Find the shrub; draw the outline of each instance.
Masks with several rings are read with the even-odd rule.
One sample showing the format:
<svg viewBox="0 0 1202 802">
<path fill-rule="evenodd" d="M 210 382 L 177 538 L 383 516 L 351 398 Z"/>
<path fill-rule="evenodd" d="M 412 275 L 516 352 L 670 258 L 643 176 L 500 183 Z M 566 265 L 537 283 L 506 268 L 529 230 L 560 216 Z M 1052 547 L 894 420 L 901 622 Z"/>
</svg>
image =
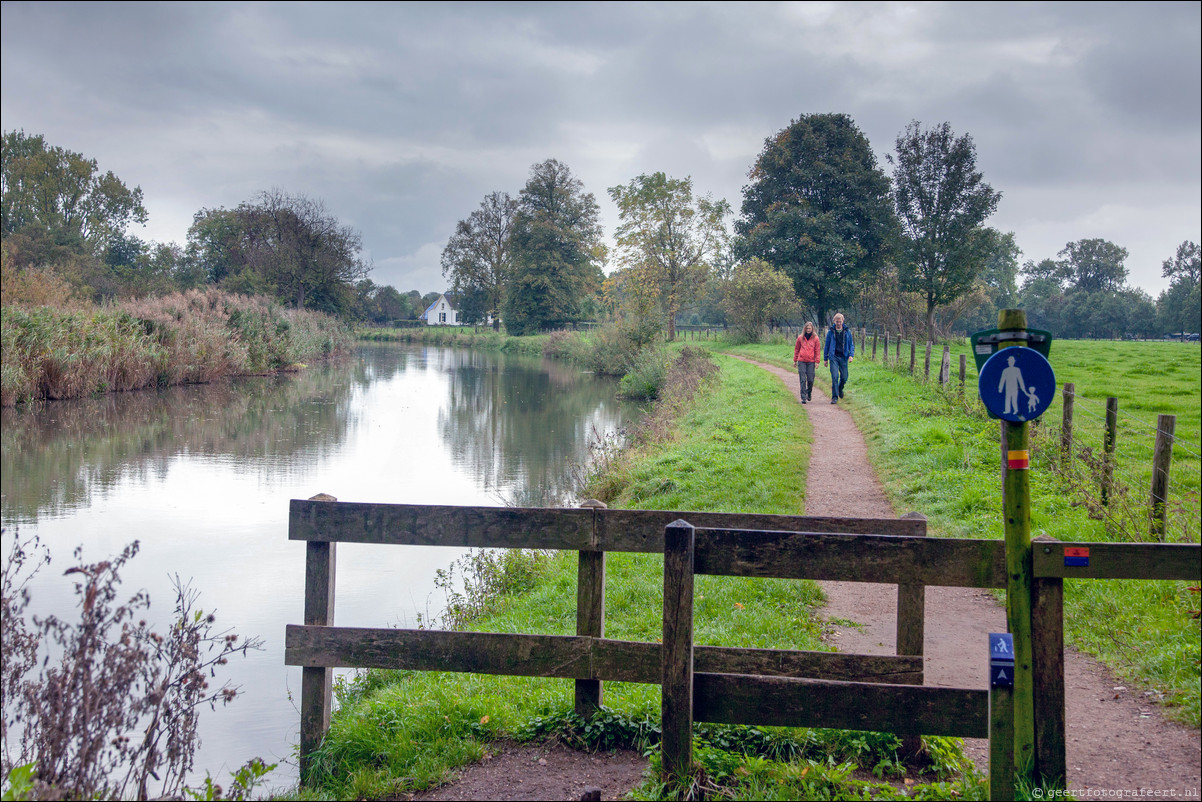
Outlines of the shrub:
<svg viewBox="0 0 1202 802">
<path fill-rule="evenodd" d="M 658 398 L 668 372 L 666 351 L 661 347 L 648 347 L 637 353 L 628 372 L 621 379 L 619 385 L 619 395 L 630 399 L 653 400 Z"/>
<path fill-rule="evenodd" d="M 231 702 L 238 692 L 227 684 L 212 690 L 207 679 L 232 656 L 260 646 L 258 638 L 239 642 L 238 635 L 213 632 L 214 617 L 196 608 L 198 594 L 176 577 L 177 596 L 172 626 L 165 637 L 154 632 L 140 615 L 150 604 L 142 591 L 118 604 L 119 571 L 139 551 L 136 540 L 114 559 L 71 567 L 65 574 L 74 576 L 80 619 L 72 622 L 52 615 L 42 619 L 26 615 L 30 598 L 28 583 L 37 570 L 51 561 L 35 539 L 22 541 L 16 533 L 0 578 L 0 604 L 2 608 L 2 715 L 3 753 L 0 768 L 6 775 L 18 767 L 36 764 L 29 793 L 35 798 L 146 798 L 179 794 L 199 743 L 197 729 L 199 707 Z M 266 771 L 259 761 L 257 777 Z"/>
</svg>

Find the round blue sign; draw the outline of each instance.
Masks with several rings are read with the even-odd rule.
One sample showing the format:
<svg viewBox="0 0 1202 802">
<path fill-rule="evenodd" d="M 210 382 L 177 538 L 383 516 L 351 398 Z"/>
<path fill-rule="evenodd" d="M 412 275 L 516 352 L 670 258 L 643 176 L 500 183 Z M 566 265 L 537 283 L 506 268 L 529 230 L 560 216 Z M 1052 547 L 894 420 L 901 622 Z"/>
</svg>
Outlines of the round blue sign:
<svg viewBox="0 0 1202 802">
<path fill-rule="evenodd" d="M 1010 347 L 1000 349 L 985 362 L 979 373 L 979 394 L 987 409 L 997 417 L 1013 422 L 1029 421 L 1039 417 L 1049 406 L 1055 394 L 1056 384 L 1053 370 L 1047 359 L 1035 349 L 1026 347 Z"/>
</svg>

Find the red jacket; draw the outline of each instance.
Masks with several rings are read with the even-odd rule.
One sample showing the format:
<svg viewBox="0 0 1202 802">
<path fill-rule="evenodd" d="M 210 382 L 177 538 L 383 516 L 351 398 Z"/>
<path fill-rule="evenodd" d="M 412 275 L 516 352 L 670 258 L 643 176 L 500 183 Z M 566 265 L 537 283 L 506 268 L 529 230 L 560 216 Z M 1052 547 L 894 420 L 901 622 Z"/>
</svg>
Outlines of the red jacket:
<svg viewBox="0 0 1202 802">
<path fill-rule="evenodd" d="M 804 334 L 799 335 L 796 342 L 794 352 L 794 362 L 809 362 L 816 363 L 820 361 L 820 352 L 821 346 L 819 336 L 814 332 L 809 339 L 806 339 Z"/>
</svg>

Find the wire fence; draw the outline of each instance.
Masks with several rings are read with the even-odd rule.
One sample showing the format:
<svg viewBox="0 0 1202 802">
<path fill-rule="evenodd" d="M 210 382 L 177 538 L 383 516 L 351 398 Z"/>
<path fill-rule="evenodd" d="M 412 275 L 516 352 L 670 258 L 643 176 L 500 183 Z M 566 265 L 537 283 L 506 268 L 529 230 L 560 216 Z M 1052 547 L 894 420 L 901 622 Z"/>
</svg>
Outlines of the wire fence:
<svg viewBox="0 0 1202 802">
<path fill-rule="evenodd" d="M 1199 542 L 1202 525 L 1202 444 L 1196 440 L 1197 425 L 1190 424 L 1191 436 L 1177 434 L 1175 415 L 1172 430 L 1161 428 L 1159 415 L 1153 422 L 1128 412 L 1119 400 L 1108 401 L 1082 395 L 1070 385 L 1061 392 L 1042 418 L 1032 427 L 1032 448 L 1054 455 L 1045 462 L 1074 498 L 1073 505 L 1085 507 L 1092 518 L 1103 521 L 1116 539 L 1135 541 Z M 922 384 L 933 385 L 969 415 L 982 416 L 986 414 L 976 392 L 968 389 L 976 380 L 975 360 L 947 349 L 948 363 L 944 369 L 945 345 L 888 336 L 862 329 L 856 331 L 857 355 Z M 1156 463 L 1157 440 L 1168 440 L 1168 460 L 1163 453 Z M 1069 411 L 1077 420 L 1065 419 L 1065 395 L 1073 401 Z M 1065 426 L 1072 431 L 1068 451 L 1063 452 Z M 1158 470 L 1165 496 L 1155 496 Z"/>
</svg>

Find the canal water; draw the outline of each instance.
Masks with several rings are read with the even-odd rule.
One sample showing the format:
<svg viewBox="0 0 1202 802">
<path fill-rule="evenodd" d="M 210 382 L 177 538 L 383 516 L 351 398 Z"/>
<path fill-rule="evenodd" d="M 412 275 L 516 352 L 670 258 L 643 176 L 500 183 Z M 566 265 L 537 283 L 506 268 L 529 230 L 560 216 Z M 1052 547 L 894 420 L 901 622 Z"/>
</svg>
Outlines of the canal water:
<svg viewBox="0 0 1202 802">
<path fill-rule="evenodd" d="M 281 765 L 268 779 L 275 788 L 295 782 L 300 669 L 283 666 L 284 625 L 303 622 L 304 543 L 287 540 L 288 500 L 325 492 L 345 501 L 502 506 L 567 506 L 575 503 L 568 473 L 587 459 L 590 437 L 620 429 L 638 413 L 635 407 L 615 401 L 616 383 L 583 373 L 569 363 L 496 353 L 383 344 L 362 346 L 351 360 L 284 375 L 52 403 L 31 411 L 2 410 L 0 481 L 4 560 L 11 549 L 14 535 L 40 537 L 55 561 L 31 583 L 34 612 L 70 616 L 75 604 L 70 578 L 63 576 L 78 545 L 86 562 L 106 559 L 137 539 L 141 552 L 123 570 L 122 599 L 144 588 L 152 598 L 148 618 L 165 630 L 174 599 L 172 576 L 192 583 L 203 609 L 215 613 L 218 628 L 264 639 L 264 649 L 232 660 L 225 673 L 243 692 L 230 706 L 202 712 L 197 770 L 225 783 L 228 773 L 255 755 Z M 336 625 L 410 627 L 439 613 L 446 600 L 434 586 L 434 574 L 463 553 L 457 549 L 341 544 L 337 557 Z"/>
</svg>

